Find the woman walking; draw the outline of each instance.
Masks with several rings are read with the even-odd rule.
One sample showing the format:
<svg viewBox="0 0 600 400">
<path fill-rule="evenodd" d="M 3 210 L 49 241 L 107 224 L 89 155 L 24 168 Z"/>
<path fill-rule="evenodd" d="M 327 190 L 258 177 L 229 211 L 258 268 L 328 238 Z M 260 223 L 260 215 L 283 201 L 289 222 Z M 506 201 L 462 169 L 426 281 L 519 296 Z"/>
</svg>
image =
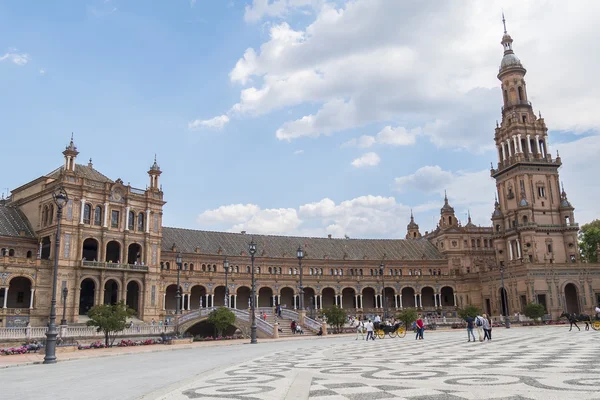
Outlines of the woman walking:
<svg viewBox="0 0 600 400">
<path fill-rule="evenodd" d="M 482 327 L 484 332 L 484 336 L 483 340 L 491 340 L 490 329 L 491 331 L 490 324 L 490 320 L 489 320 L 487 315 L 483 313 L 482 318 Z"/>
</svg>

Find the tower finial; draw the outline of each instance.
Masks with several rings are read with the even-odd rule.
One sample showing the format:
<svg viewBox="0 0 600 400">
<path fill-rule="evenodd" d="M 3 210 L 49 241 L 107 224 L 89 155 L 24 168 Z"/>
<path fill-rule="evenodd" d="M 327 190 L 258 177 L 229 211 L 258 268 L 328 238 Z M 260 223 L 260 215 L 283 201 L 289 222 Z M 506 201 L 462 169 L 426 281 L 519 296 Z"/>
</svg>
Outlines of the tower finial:
<svg viewBox="0 0 600 400">
<path fill-rule="evenodd" d="M 506 23 L 504 13 L 502 10 L 502 20 L 504 28 L 504 34 L 507 34 Z"/>
<path fill-rule="evenodd" d="M 444 193 L 445 191 L 445 202 L 449 201 L 448 200 L 447 196 L 447 192 L 445 189 Z"/>
<path fill-rule="evenodd" d="M 470 209 L 468 209 L 468 222 L 471 223 L 471 220 Z"/>
<path fill-rule="evenodd" d="M 157 156 L 155 152 L 154 159 L 155 164 L 157 160 Z"/>
<path fill-rule="evenodd" d="M 411 221 L 414 221 L 413 211 L 411 207 Z"/>
</svg>

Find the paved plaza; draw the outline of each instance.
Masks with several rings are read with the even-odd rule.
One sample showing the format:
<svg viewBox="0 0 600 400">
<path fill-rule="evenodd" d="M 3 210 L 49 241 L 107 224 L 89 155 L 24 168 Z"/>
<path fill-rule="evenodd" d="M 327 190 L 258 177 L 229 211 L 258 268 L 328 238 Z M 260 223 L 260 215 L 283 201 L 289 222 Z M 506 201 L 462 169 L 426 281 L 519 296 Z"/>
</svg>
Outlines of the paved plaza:
<svg viewBox="0 0 600 400">
<path fill-rule="evenodd" d="M 358 341 L 352 336 L 313 338 L 277 342 L 264 340 L 257 345 L 246 344 L 181 350 L 63 362 L 53 366 L 33 365 L 0 370 L 1 398 L 104 399 L 154 399 L 158 400 L 197 399 L 317 399 L 321 400 L 348 399 L 516 399 L 600 399 L 600 331 L 569 331 L 567 326 L 510 329 L 494 328 L 492 342 L 468 343 L 465 330 L 426 332 L 424 341 L 415 341 L 413 334 L 401 339 L 387 338 L 370 342 Z"/>
</svg>

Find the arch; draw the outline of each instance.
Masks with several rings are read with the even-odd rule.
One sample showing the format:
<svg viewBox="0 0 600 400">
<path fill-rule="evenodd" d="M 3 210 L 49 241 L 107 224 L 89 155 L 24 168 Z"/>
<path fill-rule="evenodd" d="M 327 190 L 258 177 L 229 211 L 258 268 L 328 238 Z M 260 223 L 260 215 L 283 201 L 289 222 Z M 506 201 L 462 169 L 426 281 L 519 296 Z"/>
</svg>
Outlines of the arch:
<svg viewBox="0 0 600 400">
<path fill-rule="evenodd" d="M 454 306 L 454 289 L 449 286 L 445 286 L 441 288 L 440 293 L 441 306 L 444 307 L 449 307 Z"/>
<path fill-rule="evenodd" d="M 365 287 L 362 291 L 362 307 L 365 308 L 376 308 L 375 297 L 376 292 L 374 288 L 369 287 Z"/>
<path fill-rule="evenodd" d="M 310 310 L 314 310 L 316 308 L 315 305 L 315 300 L 316 290 L 311 287 L 305 287 L 303 288 L 304 294 L 304 306 Z"/>
<path fill-rule="evenodd" d="M 295 294 L 293 289 L 289 287 L 285 287 L 281 288 L 280 293 L 281 298 L 280 303 L 281 306 L 289 309 L 293 309 L 294 307 L 294 298 Z"/>
<path fill-rule="evenodd" d="M 31 250 L 28 250 L 26 254 L 26 258 L 28 258 L 28 259 L 32 258 L 32 254 L 33 254 Z"/>
<path fill-rule="evenodd" d="M 355 289 L 350 287 L 345 287 L 347 288 L 342 289 L 341 300 L 341 304 L 342 308 L 357 308 L 356 301 L 356 293 Z"/>
<path fill-rule="evenodd" d="M 190 309 L 193 310 L 206 307 L 206 299 L 205 295 L 207 294 L 207 288 L 201 285 L 196 285 L 191 288 L 190 293 Z"/>
<path fill-rule="evenodd" d="M 1 250 L 1 254 L 3 257 L 8 255 L 7 249 L 6 248 L 2 248 Z"/>
<path fill-rule="evenodd" d="M 382 296 L 382 307 L 385 305 L 386 310 L 394 309 L 395 307 L 395 302 L 394 298 L 396 293 L 394 288 L 390 286 L 386 286 L 384 291 L 385 295 L 385 303 Z M 385 314 L 388 315 L 388 313 Z"/>
<path fill-rule="evenodd" d="M 239 309 L 246 309 L 250 308 L 250 302 L 251 290 L 249 287 L 245 286 L 241 286 L 237 288 L 236 293 L 237 297 L 236 300 L 236 308 Z"/>
<path fill-rule="evenodd" d="M 327 308 L 331 307 L 336 304 L 335 299 L 336 294 L 334 289 L 330 287 L 327 287 L 322 290 L 322 302 L 323 302 L 322 306 L 323 308 Z"/>
<path fill-rule="evenodd" d="M 578 314 L 580 311 L 579 302 L 578 289 L 576 285 L 572 283 L 567 283 L 564 288 L 565 304 L 565 311 L 569 313 L 574 313 Z"/>
<path fill-rule="evenodd" d="M 127 264 L 131 264 L 134 265 L 141 264 L 142 260 L 142 248 L 140 244 L 136 243 L 131 243 L 128 247 L 128 253 Z"/>
<path fill-rule="evenodd" d="M 194 271 L 194 264 L 192 263 L 189 264 L 189 269 L 190 271 Z"/>
<path fill-rule="evenodd" d="M 94 306 L 95 302 L 95 295 L 97 283 L 93 278 L 85 278 L 80 282 L 79 305 L 79 315 L 86 315 L 90 309 Z"/>
<path fill-rule="evenodd" d="M 10 250 L 9 248 L 8 255 L 10 257 L 14 257 L 15 255 L 15 250 L 11 248 Z"/>
<path fill-rule="evenodd" d="M 138 214 L 137 221 L 137 231 L 139 232 L 143 232 L 145 227 L 145 216 L 143 212 L 141 212 Z"/>
<path fill-rule="evenodd" d="M 435 291 L 432 287 L 426 286 L 421 289 L 421 300 L 420 302 L 423 308 L 431 308 L 435 307 L 435 302 L 434 295 Z"/>
<path fill-rule="evenodd" d="M 49 236 L 46 236 L 42 238 L 41 245 L 41 259 L 48 260 L 50 259 L 51 249 L 51 241 Z"/>
<path fill-rule="evenodd" d="M 214 298 L 213 296 L 214 301 L 214 305 L 213 303 L 212 306 L 221 307 L 221 306 L 225 306 L 225 303 L 226 289 L 224 285 L 218 285 L 220 286 L 216 286 L 213 290 Z"/>
<path fill-rule="evenodd" d="M 401 295 L 402 303 L 403 307 L 412 307 L 412 308 L 416 307 L 415 298 L 415 289 L 411 287 L 404 287 L 401 291 Z"/>
<path fill-rule="evenodd" d="M 524 95 L 523 88 L 520 86 L 518 86 L 518 98 L 519 102 L 523 102 L 525 100 Z"/>
<path fill-rule="evenodd" d="M 258 291 L 258 307 L 270 307 L 274 306 L 273 303 L 273 291 L 270 287 L 264 286 L 266 287 L 261 287 Z"/>
<path fill-rule="evenodd" d="M 112 305 L 116 304 L 119 300 L 119 286 L 118 282 L 114 279 L 108 279 L 104 285 L 104 304 L 108 304 Z"/>
<path fill-rule="evenodd" d="M 141 286 L 136 280 L 132 280 L 127 283 L 126 290 L 127 290 L 126 297 L 126 302 L 127 306 L 136 311 L 136 315 L 139 315 L 140 308 L 138 307 L 140 306 L 139 302 L 140 298 L 139 298 L 141 290 Z"/>
<path fill-rule="evenodd" d="M 15 276 L 9 281 L 8 292 L 8 296 L 6 300 L 7 308 L 25 308 L 29 309 L 31 300 L 32 281 L 29 277 L 21 276 Z"/>
<path fill-rule="evenodd" d="M 503 316 L 508 316 L 509 314 L 508 300 L 508 296 L 507 292 L 505 288 L 501 287 L 499 290 L 499 294 L 501 310 Z M 467 303 L 469 303 L 469 299 L 467 294 Z"/>
<path fill-rule="evenodd" d="M 121 245 L 118 241 L 112 240 L 107 243 L 106 248 L 106 254 L 105 261 L 108 262 L 116 263 L 120 263 L 121 259 Z"/>
<path fill-rule="evenodd" d="M 102 224 L 102 207 L 100 206 L 96 206 L 94 212 L 94 225 L 99 226 Z"/>
<path fill-rule="evenodd" d="M 99 245 L 98 241 L 94 238 L 87 238 L 83 241 L 82 248 L 82 259 L 92 261 L 97 261 L 98 257 L 98 251 Z"/>
<path fill-rule="evenodd" d="M 165 310 L 170 311 L 176 311 L 177 299 L 177 284 L 170 284 L 165 290 Z M 182 306 L 183 300 L 183 295 L 180 299 L 180 306 Z M 183 293 L 181 286 L 180 287 L 181 293 Z M 180 311 L 184 308 L 180 307 Z"/>
</svg>

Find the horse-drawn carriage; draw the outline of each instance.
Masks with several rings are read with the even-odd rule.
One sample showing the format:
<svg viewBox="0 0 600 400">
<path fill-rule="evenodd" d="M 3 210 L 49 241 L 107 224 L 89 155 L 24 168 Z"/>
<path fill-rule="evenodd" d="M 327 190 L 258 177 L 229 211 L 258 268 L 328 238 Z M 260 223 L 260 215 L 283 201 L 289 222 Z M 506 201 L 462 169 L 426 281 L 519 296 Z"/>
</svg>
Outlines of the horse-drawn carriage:
<svg viewBox="0 0 600 400">
<path fill-rule="evenodd" d="M 406 330 L 402 323 L 397 323 L 393 325 L 388 325 L 381 323 L 374 327 L 374 336 L 383 339 L 387 333 L 389 337 L 393 338 L 397 337 L 402 338 L 406 336 Z"/>
<path fill-rule="evenodd" d="M 570 323 L 570 327 L 569 331 L 573 330 L 572 329 L 573 325 L 579 330 L 581 330 L 577 324 L 577 322 L 581 322 L 585 323 L 585 330 L 589 330 L 590 325 L 596 331 L 600 330 L 600 319 L 598 314 L 591 316 L 587 314 L 583 314 L 567 313 L 565 312 L 560 315 L 559 319 L 565 317 L 568 321 Z"/>
</svg>

